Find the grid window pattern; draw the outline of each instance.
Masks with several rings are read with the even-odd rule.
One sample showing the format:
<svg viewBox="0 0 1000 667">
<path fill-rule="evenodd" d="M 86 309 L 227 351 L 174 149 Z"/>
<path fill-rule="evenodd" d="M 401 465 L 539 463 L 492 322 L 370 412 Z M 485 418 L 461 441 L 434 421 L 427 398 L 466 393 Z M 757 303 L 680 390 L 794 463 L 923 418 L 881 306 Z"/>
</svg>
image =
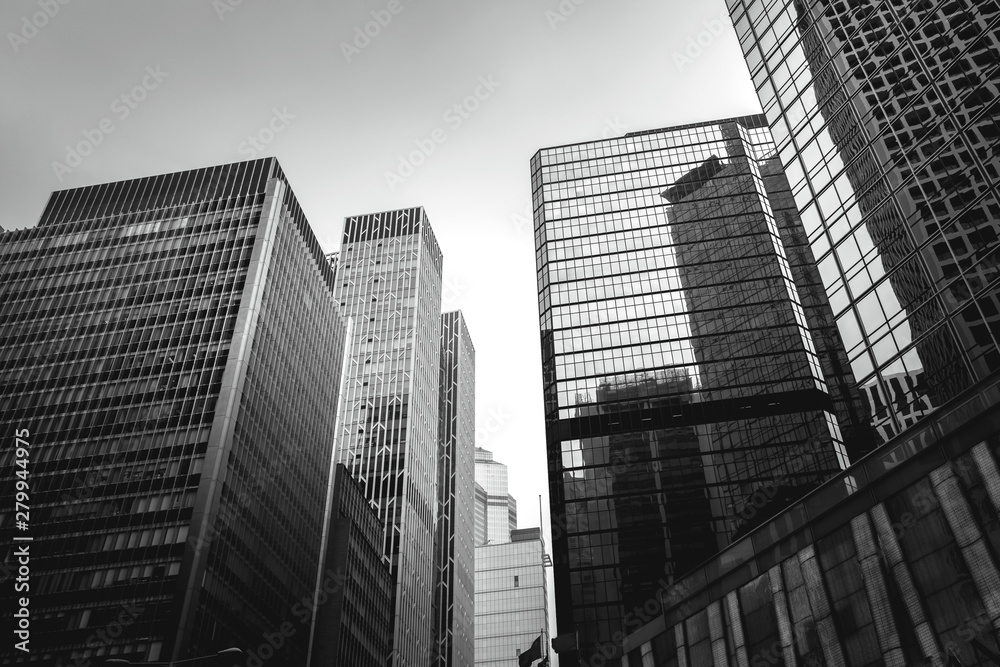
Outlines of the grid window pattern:
<svg viewBox="0 0 1000 667">
<path fill-rule="evenodd" d="M 434 532 L 437 497 L 437 468 L 439 413 L 442 255 L 423 208 L 349 217 L 345 222 L 343 241 L 337 264 L 336 293 L 344 315 L 354 320 L 351 358 L 348 363 L 338 458 L 351 472 L 377 510 L 384 534 L 383 555 L 390 564 L 394 585 L 393 648 L 397 665 L 425 665 L 435 653 L 433 638 Z"/>
<path fill-rule="evenodd" d="M 337 377 L 345 337 L 332 297 L 332 275 L 276 161 L 269 159 L 57 192 L 50 199 L 38 226 L 0 236 L 0 420 L 5 432 L 26 427 L 35 435 L 32 465 L 36 556 L 31 567 L 42 589 L 31 601 L 43 619 L 32 636 L 51 665 L 108 654 L 141 661 L 195 655 L 234 645 L 245 646 L 284 620 L 281 612 L 310 591 L 318 562 L 320 506 L 332 446 L 333 416 L 325 408 L 327 371 Z M 143 609 L 113 642 L 98 648 L 87 640 L 127 605 Z M 271 392 L 295 384 L 324 384 L 297 404 L 301 413 Z M 279 350 L 272 333 L 275 315 L 301 330 L 301 337 L 285 337 Z M 290 660 L 305 653 L 304 638 L 284 647 Z M 268 434 L 256 426 L 257 413 L 269 415 Z M 6 531 L 14 515 L 3 511 L 0 524 Z M 3 451 L 0 463 L 8 467 L 14 451 Z"/>
<path fill-rule="evenodd" d="M 480 667 L 515 667 L 518 663 L 517 654 L 527 651 L 541 634 L 544 657 L 549 640 L 545 573 L 543 563 L 544 546 L 537 528 L 515 532 L 516 541 L 475 547 L 475 666 Z"/>
<path fill-rule="evenodd" d="M 644 604 L 662 579 L 681 575 L 779 509 L 871 450 L 870 425 L 840 338 L 772 139 L 761 115 L 632 134 L 623 138 L 541 150 L 532 161 L 544 389 L 553 517 L 565 528 L 553 542 L 560 632 L 579 630 L 585 662 L 624 629 L 625 617 Z"/>
<path fill-rule="evenodd" d="M 882 441 L 890 440 L 963 391 L 1000 370 L 1000 242 L 997 237 L 999 160 L 996 152 L 1000 37 L 1000 6 L 995 2 L 932 0 L 910 3 L 875 2 L 859 6 L 840 0 L 729 0 L 728 5 L 743 51 L 798 206 L 856 376 L 879 417 L 878 434 Z"/>
</svg>

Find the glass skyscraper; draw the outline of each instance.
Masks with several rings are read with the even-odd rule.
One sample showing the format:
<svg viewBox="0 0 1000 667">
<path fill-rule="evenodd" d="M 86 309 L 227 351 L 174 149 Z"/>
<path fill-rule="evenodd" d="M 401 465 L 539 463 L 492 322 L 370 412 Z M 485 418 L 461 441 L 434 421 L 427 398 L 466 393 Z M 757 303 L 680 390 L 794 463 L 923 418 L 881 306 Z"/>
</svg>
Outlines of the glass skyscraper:
<svg viewBox="0 0 1000 667">
<path fill-rule="evenodd" d="M 729 6 L 742 47 L 786 172 L 855 374 L 871 400 L 893 401 L 880 407 L 882 440 L 889 440 L 907 427 L 906 419 L 915 413 L 927 414 L 993 376 L 1000 367 L 1000 244 L 997 229 L 1000 216 L 997 102 L 1000 7 L 993 2 L 870 3 L 859 7 L 834 1 L 771 3 L 760 0 L 730 0 Z"/>
<path fill-rule="evenodd" d="M 785 505 L 814 488 L 871 449 L 870 422 L 825 298 L 763 118 L 755 116 L 629 134 L 621 138 L 541 150 L 532 161 L 540 313 L 557 609 L 560 634 L 578 631 L 584 660 L 621 633 L 626 615 L 662 583 L 682 574 Z"/>
<path fill-rule="evenodd" d="M 353 340 L 345 378 L 344 398 L 337 457 L 350 471 L 378 512 L 383 532 L 383 551 L 393 574 L 393 667 L 424 667 L 436 653 L 433 611 L 435 576 L 434 542 L 437 494 L 442 277 L 442 255 L 426 215 L 421 207 L 346 218 L 336 275 L 336 294 L 343 314 L 353 319 Z"/>
<path fill-rule="evenodd" d="M 327 482 L 335 438 L 335 416 L 346 334 L 333 294 L 333 275 L 276 159 L 266 159 L 55 192 L 36 227 L 0 235 L 0 423 L 5 434 L 30 429 L 31 569 L 32 656 L 49 665 L 81 664 L 105 655 L 140 661 L 182 659 L 234 646 L 253 652 L 266 643 L 265 635 L 286 623 L 296 631 L 271 653 L 281 663 L 303 664 L 306 657 L 309 625 L 292 612 L 297 601 L 311 598 L 320 564 Z M 0 651 L 6 662 L 26 658 L 7 642 Z M 11 471 L 14 449 L 6 446 L 0 456 L 3 468 Z M 3 531 L 13 531 L 14 514 L 0 512 Z M 13 498 L 13 475 L 3 480 L 4 498 Z M 12 588 L 4 587 L 4 609 L 12 609 Z"/>
<path fill-rule="evenodd" d="M 473 663 L 474 641 L 474 605 L 475 467 L 475 350 L 461 311 L 443 313 L 441 320 L 440 395 L 438 464 L 438 504 L 434 554 L 435 560 L 435 628 L 438 653 L 435 665 L 439 667 L 459 667 Z"/>
</svg>

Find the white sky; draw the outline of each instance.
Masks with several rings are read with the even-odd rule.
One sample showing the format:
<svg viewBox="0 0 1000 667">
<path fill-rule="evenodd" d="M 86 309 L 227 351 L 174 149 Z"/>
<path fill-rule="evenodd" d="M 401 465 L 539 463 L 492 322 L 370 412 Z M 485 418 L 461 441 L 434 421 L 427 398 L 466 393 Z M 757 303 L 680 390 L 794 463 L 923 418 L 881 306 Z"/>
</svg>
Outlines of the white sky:
<svg viewBox="0 0 1000 667">
<path fill-rule="evenodd" d="M 539 148 L 620 135 L 627 132 L 760 112 L 759 105 L 729 22 L 722 1 L 644 0 L 371 0 L 349 3 L 324 1 L 205 0 L 66 2 L 50 19 L 37 0 L 4 0 L 0 5 L 0 225 L 8 229 L 35 225 L 50 191 L 249 159 L 248 136 L 266 129 L 277 111 L 289 119 L 257 155 L 277 155 L 324 250 L 337 250 L 344 216 L 421 205 L 426 209 L 445 256 L 445 309 L 463 309 L 477 350 L 477 419 L 482 445 L 509 467 L 510 491 L 518 501 L 520 527 L 538 526 L 538 494 L 548 506 L 533 238 L 529 226 L 516 224 L 517 216 L 529 217 L 529 159 Z M 390 190 L 385 175 L 434 131 L 444 140 L 414 173 Z M 349 62 L 341 47 L 373 20 L 372 11 L 392 18 Z M 57 178 L 52 162 L 67 163 L 67 146 L 83 142 L 87 131 L 101 140 L 77 167 Z M 499 84 L 465 119 L 449 109 L 475 92 L 481 77 Z M 144 83 L 150 88 L 132 110 L 116 99 Z M 147 75 L 147 66 L 162 73 L 160 82 Z"/>
</svg>

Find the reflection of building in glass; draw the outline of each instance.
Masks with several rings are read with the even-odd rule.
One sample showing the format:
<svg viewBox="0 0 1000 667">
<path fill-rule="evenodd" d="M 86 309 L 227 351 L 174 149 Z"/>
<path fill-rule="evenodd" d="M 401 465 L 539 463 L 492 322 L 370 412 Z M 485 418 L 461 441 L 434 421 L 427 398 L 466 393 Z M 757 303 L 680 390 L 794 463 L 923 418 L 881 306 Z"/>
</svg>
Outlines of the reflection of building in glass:
<svg viewBox="0 0 1000 667">
<path fill-rule="evenodd" d="M 861 8 L 840 2 L 772 4 L 759 0 L 729 0 L 731 14 L 799 209 L 856 376 L 863 385 L 879 384 L 882 396 L 892 394 L 891 377 L 923 377 L 923 382 L 903 388 L 914 393 L 902 402 L 913 405 L 928 397 L 933 406 L 942 406 L 1000 368 L 1000 297 L 1000 243 L 997 238 L 1000 199 L 997 194 L 997 85 L 1000 80 L 994 57 L 1000 45 L 996 3 L 914 3 L 905 7 L 885 4 Z M 891 411 L 892 428 L 881 425 L 879 431 L 899 433 L 905 426 Z"/>
<path fill-rule="evenodd" d="M 392 592 L 391 574 L 382 554 L 382 528 L 377 516 L 369 505 L 358 484 L 343 465 L 338 464 L 335 471 L 328 542 L 324 569 L 319 581 L 322 592 L 318 592 L 311 665 L 351 665 L 357 667 L 384 667 L 386 657 L 391 650 Z"/>
<path fill-rule="evenodd" d="M 459 667 L 473 663 L 474 637 L 473 588 L 474 584 L 475 480 L 475 351 L 461 311 L 455 311 L 442 314 L 441 323 L 439 439 L 438 456 L 438 501 L 435 543 L 435 640 L 438 654 L 436 667 Z"/>
<path fill-rule="evenodd" d="M 0 412 L 5 435 L 24 428 L 30 432 L 31 658 L 47 664 L 93 663 L 97 651 L 126 660 L 161 661 L 204 655 L 233 646 L 253 650 L 281 624 L 303 628 L 294 604 L 312 598 L 321 557 L 320 548 L 346 332 L 333 296 L 333 275 L 276 159 L 253 161 L 53 193 L 37 227 L 0 236 Z M 305 628 L 285 640 L 272 659 L 283 664 L 305 664 L 309 631 Z M 2 469 L 13 471 L 14 446 L 3 447 Z M 28 659 L 7 642 L 0 651 L 6 660 Z M 120 632 L 99 643 L 94 634 L 112 625 Z M 12 609 L 13 586 L 3 587 L 4 610 Z M 5 478 L 3 497 L 13 498 L 14 476 Z M 11 531 L 14 513 L 7 512 L 0 521 Z"/>
<path fill-rule="evenodd" d="M 475 451 L 475 482 L 484 489 L 486 495 L 485 516 L 485 539 L 483 543 L 501 543 L 510 541 L 510 532 L 517 527 L 516 500 L 508 493 L 507 466 L 493 460 L 492 452 L 478 447 Z"/>
<path fill-rule="evenodd" d="M 996 430 L 997 414 L 983 413 L 981 402 L 970 406 L 971 419 L 964 424 L 942 411 L 929 413 L 917 427 L 833 479 L 795 506 L 763 523 L 750 537 L 733 545 L 658 594 L 662 612 L 623 640 L 628 666 L 685 664 L 707 667 L 822 665 L 917 667 L 952 665 L 991 667 L 1000 663 L 997 586 L 1000 575 L 1000 438 L 963 437 L 964 427 L 978 434 Z"/>
<path fill-rule="evenodd" d="M 543 558 L 545 551 L 539 527 L 511 531 L 511 541 L 499 544 L 490 544 L 476 547 L 475 584 L 475 666 L 480 667 L 517 667 L 519 653 L 527 651 L 538 637 L 542 637 L 542 656 L 547 655 L 549 641 L 547 595 Z"/>
<path fill-rule="evenodd" d="M 378 513 L 384 534 L 383 552 L 394 576 L 394 609 L 393 634 L 394 664 L 426 664 L 433 653 L 434 541 L 439 410 L 442 255 L 423 209 L 409 209 L 347 218 L 337 272 L 336 293 L 345 315 L 353 319 L 352 355 L 347 368 L 337 457 L 357 480 Z"/>
<path fill-rule="evenodd" d="M 906 374 L 883 375 L 882 382 L 872 381 L 862 389 L 862 394 L 868 403 L 872 418 L 872 422 L 881 442 L 889 442 L 902 431 L 913 425 L 933 410 L 933 406 L 923 387 L 925 374 L 921 372 L 914 376 Z"/>
<path fill-rule="evenodd" d="M 532 161 L 551 500 L 554 524 L 566 527 L 553 535 L 557 608 L 561 635 L 578 629 L 584 661 L 623 631 L 629 612 L 646 601 L 662 582 L 679 574 L 847 465 L 846 451 L 856 457 L 872 449 L 868 419 L 818 279 L 762 116 L 630 134 L 623 138 L 542 150 Z"/>
</svg>

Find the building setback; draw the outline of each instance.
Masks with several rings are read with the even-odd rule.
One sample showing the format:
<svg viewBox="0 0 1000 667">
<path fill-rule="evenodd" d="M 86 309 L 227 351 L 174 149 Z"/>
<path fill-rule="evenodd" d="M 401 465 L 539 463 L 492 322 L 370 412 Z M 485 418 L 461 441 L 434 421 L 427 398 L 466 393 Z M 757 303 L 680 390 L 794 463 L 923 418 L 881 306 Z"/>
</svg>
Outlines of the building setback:
<svg viewBox="0 0 1000 667">
<path fill-rule="evenodd" d="M 335 432 L 335 415 L 346 333 L 333 296 L 333 275 L 276 159 L 266 159 L 55 192 L 36 227 L 0 236 L 0 421 L 5 432 L 30 430 L 32 655 L 51 665 L 75 664 L 103 655 L 141 661 L 185 659 L 234 646 L 253 652 L 266 642 L 264 635 L 287 623 L 299 630 L 294 604 L 312 596 L 319 566 L 324 503 Z M 272 651 L 282 664 L 301 664 L 306 660 L 307 626 Z M 123 618 L 117 638 L 97 639 L 98 633 Z M 26 656 L 5 644 L 0 653 L 15 663 Z M 3 448 L 3 468 L 12 466 L 13 448 Z"/>
<path fill-rule="evenodd" d="M 337 270 L 336 293 L 344 315 L 353 319 L 352 355 L 347 366 L 337 457 L 353 475 L 378 513 L 383 532 L 383 552 L 393 575 L 393 615 L 392 664 L 397 667 L 427 666 L 435 653 L 433 609 L 435 577 L 434 544 L 437 495 L 442 269 L 443 258 L 425 213 L 421 207 L 346 218 Z"/>
<path fill-rule="evenodd" d="M 626 614 L 643 604 L 662 581 L 678 577 L 788 503 L 817 486 L 871 448 L 870 421 L 824 298 L 784 182 L 774 162 L 774 147 L 761 116 L 753 116 L 629 134 L 623 138 L 545 149 L 532 159 L 547 439 L 553 524 L 566 527 L 553 535 L 556 598 L 560 635 L 579 631 L 581 659 L 588 660 L 604 647 L 615 646 L 609 664 L 617 664 Z"/>
<path fill-rule="evenodd" d="M 475 506 L 475 350 L 461 311 L 443 313 L 441 320 L 440 395 L 438 465 L 438 504 L 434 554 L 435 560 L 435 639 L 438 650 L 436 665 L 440 667 L 458 667 L 473 663 L 474 641 L 474 535 L 476 527 Z"/>
</svg>

